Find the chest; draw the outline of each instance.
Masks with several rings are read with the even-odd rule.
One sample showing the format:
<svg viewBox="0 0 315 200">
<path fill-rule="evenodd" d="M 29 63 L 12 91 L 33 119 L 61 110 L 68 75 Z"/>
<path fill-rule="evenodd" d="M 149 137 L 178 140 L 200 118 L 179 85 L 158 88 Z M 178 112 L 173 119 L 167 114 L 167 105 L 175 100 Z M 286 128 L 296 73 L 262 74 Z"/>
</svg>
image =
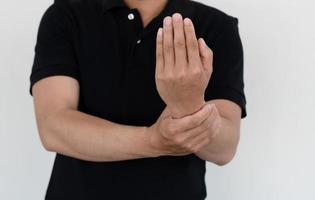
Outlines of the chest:
<svg viewBox="0 0 315 200">
<path fill-rule="evenodd" d="M 112 120 L 120 123 L 138 125 L 147 125 L 154 122 L 162 111 L 165 106 L 156 89 L 155 80 L 155 32 L 142 36 L 142 25 L 137 21 L 129 20 L 130 24 L 127 24 L 110 18 L 106 18 L 100 23 L 87 23 L 84 28 L 77 37 L 78 40 L 76 49 L 80 74 L 80 102 L 81 106 L 84 111 L 94 115 Z"/>
</svg>

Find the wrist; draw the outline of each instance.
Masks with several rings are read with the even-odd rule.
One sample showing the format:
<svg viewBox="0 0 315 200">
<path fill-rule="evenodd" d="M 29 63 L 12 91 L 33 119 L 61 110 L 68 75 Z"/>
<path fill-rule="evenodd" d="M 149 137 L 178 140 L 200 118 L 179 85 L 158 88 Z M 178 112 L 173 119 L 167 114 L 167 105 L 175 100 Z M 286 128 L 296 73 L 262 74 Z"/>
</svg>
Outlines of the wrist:
<svg viewBox="0 0 315 200">
<path fill-rule="evenodd" d="M 153 127 L 144 127 L 144 142 L 148 153 L 150 157 L 158 157 L 164 155 L 164 151 L 163 153 L 158 147 L 157 142 L 158 144 L 156 137 L 156 133 L 152 132 L 155 131 Z"/>
<path fill-rule="evenodd" d="M 202 100 L 200 102 L 193 104 L 188 105 L 181 108 L 170 108 L 171 114 L 172 119 L 177 119 L 182 118 L 186 116 L 195 114 L 197 112 L 202 109 L 203 106 L 206 105 L 206 101 Z"/>
</svg>

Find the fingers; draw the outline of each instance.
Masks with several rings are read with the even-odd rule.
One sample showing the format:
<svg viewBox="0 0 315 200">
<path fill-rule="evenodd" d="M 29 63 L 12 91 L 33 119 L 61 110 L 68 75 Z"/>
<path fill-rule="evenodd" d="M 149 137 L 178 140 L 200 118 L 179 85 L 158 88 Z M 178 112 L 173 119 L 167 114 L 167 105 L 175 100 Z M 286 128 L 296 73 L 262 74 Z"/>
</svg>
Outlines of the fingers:
<svg viewBox="0 0 315 200">
<path fill-rule="evenodd" d="M 212 70 L 213 54 L 212 50 L 209 48 L 203 38 L 201 38 L 198 40 L 199 50 L 203 67 L 206 72 L 211 72 Z"/>
<path fill-rule="evenodd" d="M 188 61 L 192 66 L 197 67 L 199 66 L 200 58 L 198 42 L 196 36 L 194 26 L 192 22 L 189 18 L 185 18 L 184 21 L 184 26 L 186 42 L 187 53 L 188 57 Z"/>
<path fill-rule="evenodd" d="M 162 73 L 164 69 L 164 63 L 163 46 L 163 31 L 160 27 L 157 33 L 156 44 L 156 75 L 158 75 Z"/>
<path fill-rule="evenodd" d="M 172 71 L 172 69 L 171 69 L 174 65 L 174 55 L 173 36 L 173 31 L 172 18 L 169 16 L 168 16 L 164 18 L 163 25 L 163 44 L 164 62 L 165 66 L 164 67 L 165 73 L 171 73 Z"/>
<path fill-rule="evenodd" d="M 181 14 L 177 13 L 175 13 L 172 18 L 173 19 L 174 35 L 174 40 L 175 58 L 175 66 L 179 67 L 183 67 L 187 64 L 186 46 L 183 21 Z"/>
<path fill-rule="evenodd" d="M 213 127 L 213 124 L 215 120 L 215 113 L 213 108 L 212 111 L 209 117 L 200 124 L 200 126 L 188 130 L 179 134 L 178 133 L 178 137 L 181 137 L 184 142 L 188 142 L 202 133 L 208 130 Z"/>
<path fill-rule="evenodd" d="M 208 135 L 209 133 L 206 131 L 204 132 L 191 140 L 187 145 L 191 151 L 195 153 L 200 150 L 203 146 L 210 143 L 211 141 L 211 140 Z"/>
<path fill-rule="evenodd" d="M 208 111 L 208 115 L 205 120 L 203 120 L 199 126 L 188 130 L 181 133 L 181 126 L 176 125 L 176 128 L 173 121 L 186 119 L 187 117 L 180 119 L 175 119 L 168 123 L 167 130 L 168 130 L 165 138 L 169 140 L 169 145 L 172 149 L 171 152 L 183 153 L 184 154 L 191 152 L 192 153 L 197 153 L 200 149 L 206 145 L 211 143 L 214 138 L 216 137 L 219 132 L 222 125 L 221 118 L 217 109 L 214 104 L 208 104 L 211 108 L 212 106 L 210 114 Z M 206 107 L 208 106 L 204 106 L 203 110 L 207 110 Z M 201 109 L 198 113 L 202 113 Z M 181 124 L 184 125 L 185 123 Z"/>
<path fill-rule="evenodd" d="M 181 139 L 186 146 L 186 148 L 191 150 L 191 151 L 196 153 L 198 151 L 205 145 L 210 144 L 212 140 L 216 137 L 219 132 L 221 125 L 221 119 L 219 115 L 218 111 L 214 105 L 212 112 L 210 116 L 202 125 L 203 126 L 201 129 L 197 128 L 190 130 L 183 134 L 186 138 L 185 139 Z"/>
<path fill-rule="evenodd" d="M 202 59 L 204 66 L 209 67 L 212 61 L 212 51 L 207 46 L 203 39 L 197 40 L 194 26 L 191 19 L 187 18 L 183 19 L 181 14 L 175 13 L 172 17 L 168 16 L 164 18 L 163 24 L 162 39 L 162 43 L 164 60 L 164 64 L 168 66 L 175 66 L 175 62 L 179 66 L 183 66 L 180 64 L 188 62 L 192 64 L 192 66 L 199 66 L 200 56 L 204 59 Z"/>
<path fill-rule="evenodd" d="M 200 110 L 196 113 L 192 115 L 186 116 L 182 118 L 178 119 L 169 119 L 173 121 L 169 124 L 173 127 L 170 128 L 175 132 L 177 132 L 181 133 L 186 131 L 197 127 L 200 126 L 201 123 L 209 117 L 212 112 L 213 106 L 212 104 L 208 104 L 204 106 L 203 106 L 201 110 Z"/>
<path fill-rule="evenodd" d="M 175 13 L 172 17 L 168 16 L 164 18 L 163 25 L 162 34 L 162 45 L 163 53 L 164 69 L 166 73 L 171 73 L 173 67 L 179 67 L 192 66 L 192 68 L 200 68 L 201 58 L 201 54 L 203 59 L 203 66 L 207 67 L 208 72 L 210 69 L 210 53 L 208 48 L 203 40 L 198 41 L 196 37 L 195 29 L 191 19 L 187 18 L 183 19 L 181 14 Z"/>
</svg>

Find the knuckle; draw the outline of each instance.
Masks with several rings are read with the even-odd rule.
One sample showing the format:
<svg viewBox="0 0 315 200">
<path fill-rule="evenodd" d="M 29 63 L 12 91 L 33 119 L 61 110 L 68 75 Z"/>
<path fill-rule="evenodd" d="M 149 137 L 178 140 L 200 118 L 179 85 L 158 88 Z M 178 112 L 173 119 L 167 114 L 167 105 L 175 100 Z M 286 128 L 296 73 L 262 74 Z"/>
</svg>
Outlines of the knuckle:
<svg viewBox="0 0 315 200">
<path fill-rule="evenodd" d="M 194 41 L 193 40 L 191 47 L 193 50 L 198 50 L 198 48 L 199 48 L 197 43 Z"/>
<path fill-rule="evenodd" d="M 177 81 L 177 77 L 175 76 L 169 76 L 169 79 L 168 80 L 172 83 L 176 83 Z"/>
<path fill-rule="evenodd" d="M 163 54 L 161 53 L 163 52 L 157 51 L 157 56 L 158 58 L 162 58 Z"/>
<path fill-rule="evenodd" d="M 177 73 L 176 78 L 177 79 L 181 81 L 185 80 L 187 75 L 186 76 L 186 72 L 182 70 L 181 71 Z"/>
<path fill-rule="evenodd" d="M 176 39 L 175 38 L 174 45 L 179 48 L 184 48 L 185 46 L 184 40 L 180 38 Z"/>
<path fill-rule="evenodd" d="M 195 77 L 199 78 L 199 76 L 200 76 L 202 71 L 200 70 L 202 69 L 198 68 L 195 67 L 192 71 L 192 76 Z"/>
<path fill-rule="evenodd" d="M 177 132 L 177 130 L 175 126 L 171 123 L 168 125 L 168 131 L 171 136 L 174 136 Z"/>
<path fill-rule="evenodd" d="M 189 151 L 191 150 L 191 144 L 189 143 L 187 144 L 186 145 L 185 143 L 184 148 Z"/>
<path fill-rule="evenodd" d="M 171 73 L 167 73 L 169 74 L 164 75 L 163 80 L 166 82 L 172 81 L 174 78 L 172 74 Z"/>
<path fill-rule="evenodd" d="M 179 145 L 181 145 L 183 143 L 183 139 L 179 137 L 174 137 L 174 142 Z"/>
<path fill-rule="evenodd" d="M 192 50 L 197 50 L 199 48 L 197 42 L 196 44 L 195 40 L 191 39 L 189 42 L 189 45 Z"/>
<path fill-rule="evenodd" d="M 199 151 L 200 147 L 196 147 L 192 149 L 193 154 L 194 153 L 197 153 Z"/>
<path fill-rule="evenodd" d="M 171 44 L 167 43 L 166 45 L 165 43 L 165 52 L 168 53 L 172 52 L 173 50 L 173 46 Z"/>
<path fill-rule="evenodd" d="M 157 75 L 156 73 L 156 80 L 161 81 L 165 80 L 164 79 L 164 76 L 158 73 Z"/>
</svg>

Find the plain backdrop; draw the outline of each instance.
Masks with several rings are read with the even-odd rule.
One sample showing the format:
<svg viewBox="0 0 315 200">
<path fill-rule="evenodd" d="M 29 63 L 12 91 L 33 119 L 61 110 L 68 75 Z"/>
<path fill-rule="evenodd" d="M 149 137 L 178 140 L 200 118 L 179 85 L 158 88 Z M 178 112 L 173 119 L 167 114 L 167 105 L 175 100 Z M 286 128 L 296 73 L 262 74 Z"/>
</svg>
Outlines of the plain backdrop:
<svg viewBox="0 0 315 200">
<path fill-rule="evenodd" d="M 236 157 L 232 162 L 222 168 L 208 162 L 206 175 L 208 199 L 221 200 L 315 200 L 315 116 L 315 68 L 315 22 L 314 1 L 308 0 L 214 0 L 210 1 L 203 0 L 202 2 L 219 9 L 239 19 L 239 28 L 244 47 L 245 57 L 245 90 L 247 98 L 247 106 L 248 116 L 242 122 L 241 139 Z M 38 25 L 43 13 L 53 1 L 41 0 L 29 0 L 25 1 L 0 1 L 0 183 L 0 200 L 38 200 L 43 199 L 51 172 L 54 154 L 46 152 L 41 145 L 36 128 L 32 98 L 29 94 L 29 77 L 34 54 L 34 48 Z"/>
</svg>

